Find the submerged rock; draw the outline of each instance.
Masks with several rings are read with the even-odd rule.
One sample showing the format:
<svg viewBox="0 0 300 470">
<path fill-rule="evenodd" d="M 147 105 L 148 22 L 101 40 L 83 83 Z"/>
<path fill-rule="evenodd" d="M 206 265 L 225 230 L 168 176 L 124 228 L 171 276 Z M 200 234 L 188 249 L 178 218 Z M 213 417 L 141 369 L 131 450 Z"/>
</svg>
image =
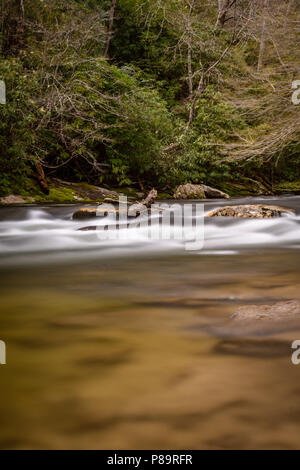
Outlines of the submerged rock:
<svg viewBox="0 0 300 470">
<path fill-rule="evenodd" d="M 73 213 L 73 219 L 78 219 L 95 218 L 97 215 L 97 208 L 82 208 Z"/>
<path fill-rule="evenodd" d="M 243 339 L 235 338 L 234 338 L 220 340 L 214 348 L 214 352 L 223 356 L 227 355 L 261 358 L 270 358 L 287 357 L 290 353 L 290 343 L 286 341 L 275 340 L 263 338 L 264 339 L 254 338 L 241 338 Z"/>
<path fill-rule="evenodd" d="M 227 320 L 204 328 L 205 331 L 218 337 L 229 338 L 262 337 L 289 332 L 300 332 L 300 301 L 296 300 L 290 300 L 288 301 L 283 301 L 270 305 L 246 305 L 241 307 Z"/>
<path fill-rule="evenodd" d="M 95 208 L 82 208 L 73 213 L 72 219 L 87 219 L 106 216 L 110 213 L 121 214 L 125 214 L 132 217 L 136 217 L 142 213 L 143 211 L 147 212 L 147 208 L 140 204 L 135 204 L 129 207 L 128 212 L 126 207 L 122 208 L 116 207 L 109 204 L 102 204 Z"/>
<path fill-rule="evenodd" d="M 229 217 L 252 218 L 268 218 L 279 217 L 283 215 L 291 215 L 296 212 L 292 209 L 277 206 L 260 204 L 253 204 L 251 205 L 247 205 L 227 206 L 219 208 L 206 215 L 209 217 L 222 216 Z"/>
<path fill-rule="evenodd" d="M 289 331 L 299 331 L 300 323 L 300 302 L 296 300 L 286 301 L 278 302 L 272 305 L 251 305 L 240 307 L 231 318 L 230 325 L 226 328 L 231 330 L 231 335 L 238 336 L 262 336 Z"/>
<path fill-rule="evenodd" d="M 233 314 L 232 319 L 236 322 L 257 322 L 284 321 L 292 319 L 300 319 L 300 302 L 296 300 L 286 301 L 278 302 L 272 305 L 250 305 L 241 307 Z"/>
<path fill-rule="evenodd" d="M 229 195 L 217 189 L 207 186 L 203 184 L 198 185 L 190 184 L 186 184 L 184 185 L 178 186 L 174 194 L 174 199 L 195 199 L 218 198 L 223 198 L 228 199 Z"/>
</svg>

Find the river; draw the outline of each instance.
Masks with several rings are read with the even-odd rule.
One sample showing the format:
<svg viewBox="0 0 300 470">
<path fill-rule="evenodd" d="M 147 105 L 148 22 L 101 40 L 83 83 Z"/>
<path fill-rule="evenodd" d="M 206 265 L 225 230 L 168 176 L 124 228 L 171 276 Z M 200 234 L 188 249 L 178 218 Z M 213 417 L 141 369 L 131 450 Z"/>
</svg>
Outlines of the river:
<svg viewBox="0 0 300 470">
<path fill-rule="evenodd" d="M 296 209 L 296 216 L 264 220 L 248 219 L 204 218 L 204 247 L 193 251 L 185 250 L 185 240 L 148 240 L 144 228 L 134 227 L 131 238 L 101 240 L 95 230 L 85 231 L 77 230 L 95 223 L 90 221 L 73 221 L 71 217 L 77 206 L 68 205 L 5 207 L 0 208 L 0 340 L 6 341 L 7 365 L 0 365 L 0 447 L 7 449 L 168 449 L 185 448 L 199 449 L 300 448 L 300 367 L 291 363 L 291 342 L 300 338 L 300 329 L 270 331 L 263 335 L 239 336 L 231 334 L 229 319 L 239 306 L 300 299 L 300 196 L 275 197 L 231 199 L 229 203 L 272 203 Z M 204 203 L 205 213 L 229 202 L 223 200 L 211 200 Z"/>
</svg>

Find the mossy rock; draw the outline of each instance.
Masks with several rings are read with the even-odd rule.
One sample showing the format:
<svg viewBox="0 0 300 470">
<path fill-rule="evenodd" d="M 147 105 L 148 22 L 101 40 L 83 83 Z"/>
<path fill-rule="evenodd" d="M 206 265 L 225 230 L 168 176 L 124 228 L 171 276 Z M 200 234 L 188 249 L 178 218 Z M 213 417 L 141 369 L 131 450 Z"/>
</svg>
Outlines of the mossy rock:
<svg viewBox="0 0 300 470">
<path fill-rule="evenodd" d="M 175 191 L 174 196 L 175 199 L 196 199 L 217 198 L 223 198 L 228 199 L 229 195 L 219 190 L 203 184 L 199 184 L 197 185 L 188 183 L 188 184 L 178 186 Z"/>
</svg>

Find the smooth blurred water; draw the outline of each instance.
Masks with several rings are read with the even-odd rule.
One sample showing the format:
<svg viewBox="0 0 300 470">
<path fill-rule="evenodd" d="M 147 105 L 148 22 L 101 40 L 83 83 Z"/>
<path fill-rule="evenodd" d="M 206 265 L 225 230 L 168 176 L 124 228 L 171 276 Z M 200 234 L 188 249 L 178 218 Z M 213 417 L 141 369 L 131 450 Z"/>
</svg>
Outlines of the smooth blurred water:
<svg viewBox="0 0 300 470">
<path fill-rule="evenodd" d="M 275 330 L 264 336 L 231 335 L 230 317 L 240 305 L 267 304 L 291 299 L 300 300 L 299 243 L 300 197 L 288 196 L 283 198 L 239 199 L 228 203 L 266 202 L 296 209 L 296 216 L 267 220 L 205 219 L 205 241 L 203 250 L 188 253 L 182 240 L 148 240 L 142 229 L 137 228 L 131 240 L 99 240 L 95 231 L 81 232 L 76 229 L 89 225 L 95 225 L 95 221 L 72 221 L 71 216 L 77 206 L 9 207 L 0 209 L 0 338 L 7 344 L 7 364 L 0 367 L 0 448 L 7 448 L 254 448 L 299 448 L 300 416 L 300 367 L 291 363 L 291 341 L 300 338 L 300 328 Z M 229 201 L 206 201 L 206 212 Z"/>
<path fill-rule="evenodd" d="M 147 227 L 137 227 L 119 230 L 110 230 L 110 235 L 114 234 L 116 239 L 102 239 L 98 230 L 83 231 L 79 230 L 91 226 L 98 228 L 108 222 L 100 217 L 88 220 L 72 221 L 72 213 L 78 208 L 75 206 L 42 207 L 2 208 L 0 212 L 0 259 L 2 264 L 14 264 L 56 261 L 62 262 L 72 260 L 130 256 L 167 255 L 171 253 L 186 254 L 186 240 L 162 240 L 149 238 Z M 298 212 L 293 216 L 270 219 L 204 218 L 204 247 L 195 254 L 231 254 L 262 250 L 289 248 L 297 249 L 300 245 L 300 196 L 293 197 L 256 199 L 250 198 L 231 200 L 230 205 L 235 203 L 242 204 L 252 202 L 263 202 L 295 208 Z M 229 202 L 221 201 L 205 201 L 204 206 L 205 215 L 214 208 Z M 158 223 L 156 214 L 151 223 Z M 122 231 L 122 239 L 118 237 Z M 170 205 L 175 202 L 169 201 Z"/>
</svg>

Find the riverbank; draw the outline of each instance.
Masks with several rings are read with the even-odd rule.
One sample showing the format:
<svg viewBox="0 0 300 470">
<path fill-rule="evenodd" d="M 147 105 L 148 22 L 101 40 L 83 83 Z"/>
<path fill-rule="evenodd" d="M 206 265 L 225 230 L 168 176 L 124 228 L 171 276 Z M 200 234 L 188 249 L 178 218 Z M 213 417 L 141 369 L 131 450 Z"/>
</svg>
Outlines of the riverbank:
<svg viewBox="0 0 300 470">
<path fill-rule="evenodd" d="M 32 180 L 16 191 L 10 194 L 6 194 L 0 197 L 0 205 L 5 205 L 59 203 L 99 203 L 118 199 L 119 195 L 123 195 L 127 196 L 129 203 L 143 198 L 147 192 L 133 187 L 110 188 L 92 185 L 86 182 L 74 182 L 64 181 L 57 178 L 48 178 L 49 194 L 45 194 L 40 188 L 37 182 Z M 264 196 L 290 194 L 300 194 L 300 180 L 292 181 L 283 181 L 267 187 L 255 180 L 248 179 L 240 182 L 224 182 L 216 186 L 216 188 L 226 193 L 231 197 L 258 196 Z M 176 188 L 172 191 L 158 191 L 157 200 L 172 199 Z"/>
</svg>

